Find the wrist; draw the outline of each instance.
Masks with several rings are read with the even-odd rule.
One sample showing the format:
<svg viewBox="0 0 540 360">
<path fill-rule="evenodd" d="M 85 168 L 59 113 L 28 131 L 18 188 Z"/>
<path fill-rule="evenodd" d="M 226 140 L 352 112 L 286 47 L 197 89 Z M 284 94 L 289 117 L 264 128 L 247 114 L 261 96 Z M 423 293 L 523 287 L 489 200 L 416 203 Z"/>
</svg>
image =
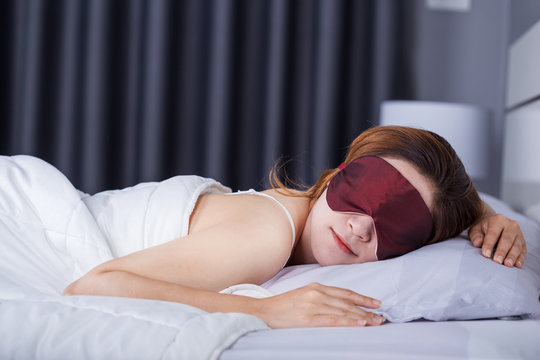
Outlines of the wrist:
<svg viewBox="0 0 540 360">
<path fill-rule="evenodd" d="M 261 319 L 266 322 L 266 316 L 267 312 L 265 310 L 266 308 L 264 298 L 263 299 L 257 298 L 247 298 L 248 301 L 246 305 L 246 313 L 257 317 Z"/>
<path fill-rule="evenodd" d="M 218 304 L 219 302 L 219 308 L 212 309 L 215 311 L 224 312 L 237 312 L 255 316 L 263 320 L 264 320 L 265 314 L 263 302 L 264 299 L 255 298 L 253 297 L 240 295 L 230 294 L 219 294 Z"/>
<path fill-rule="evenodd" d="M 272 320 L 270 316 L 272 312 L 270 309 L 270 302 L 267 300 L 270 298 L 246 298 L 247 302 L 243 312 L 248 313 L 246 314 L 252 315 L 262 320 L 269 326 Z"/>
</svg>

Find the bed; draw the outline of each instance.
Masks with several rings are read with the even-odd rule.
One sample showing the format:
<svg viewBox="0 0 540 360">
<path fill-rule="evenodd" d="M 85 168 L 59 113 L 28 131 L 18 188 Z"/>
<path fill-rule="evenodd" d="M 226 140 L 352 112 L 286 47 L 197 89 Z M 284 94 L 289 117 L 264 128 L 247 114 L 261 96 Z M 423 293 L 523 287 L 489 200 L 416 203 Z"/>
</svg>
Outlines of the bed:
<svg viewBox="0 0 540 360">
<path fill-rule="evenodd" d="M 228 289 L 233 294 L 263 296 L 280 293 L 316 281 L 324 284 L 344 287 L 384 301 L 378 312 L 389 320 L 380 327 L 271 330 L 258 318 L 244 314 L 207 313 L 194 307 L 172 302 L 97 296 L 60 296 L 65 287 L 95 266 L 118 255 L 118 248 L 111 240 L 116 229 L 128 229 L 129 244 L 150 239 L 173 237 L 177 222 L 168 218 L 177 213 L 178 197 L 184 190 L 184 183 L 176 177 L 157 183 L 144 183 L 131 188 L 101 193 L 90 196 L 79 191 L 54 167 L 39 159 L 28 156 L 0 157 L 0 316 L 0 359 L 107 359 L 118 358 L 141 359 L 230 359 L 277 358 L 300 359 L 369 357 L 374 358 L 473 358 L 487 355 L 491 358 L 537 358 L 540 353 L 540 223 L 515 212 L 499 200 L 484 194 L 483 198 L 497 211 L 519 221 L 528 243 L 528 255 L 523 269 L 507 268 L 482 257 L 466 238 L 460 237 L 425 247 L 398 258 L 365 264 L 321 267 L 317 265 L 287 267 L 262 286 L 248 285 Z M 195 188 L 199 183 L 217 191 L 225 190 L 218 184 L 194 177 Z"/>
</svg>

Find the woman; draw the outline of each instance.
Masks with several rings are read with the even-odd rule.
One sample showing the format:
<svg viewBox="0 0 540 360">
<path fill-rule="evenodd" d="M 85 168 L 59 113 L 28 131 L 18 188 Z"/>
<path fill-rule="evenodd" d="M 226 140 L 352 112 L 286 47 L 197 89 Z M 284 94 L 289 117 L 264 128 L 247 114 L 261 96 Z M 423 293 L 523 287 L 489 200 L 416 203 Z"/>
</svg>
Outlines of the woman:
<svg viewBox="0 0 540 360">
<path fill-rule="evenodd" d="M 380 301 L 343 289 L 313 284 L 279 295 L 261 299 L 218 293 L 222 289 L 240 283 L 261 284 L 275 275 L 285 265 L 316 263 L 323 265 L 364 263 L 398 256 L 424 245 L 457 235 L 467 228 L 473 245 L 482 248 L 483 256 L 490 257 L 495 249 L 494 261 L 521 268 L 526 254 L 525 242 L 517 223 L 499 215 L 482 203 L 460 160 L 447 142 L 435 133 L 403 127 L 375 127 L 363 133 L 351 144 L 344 163 L 338 168 L 325 171 L 314 185 L 305 191 L 289 190 L 277 178 L 275 168 L 271 175 L 273 188 L 260 193 L 252 191 L 229 194 L 208 194 L 200 196 L 189 220 L 189 232 L 186 236 L 103 263 L 69 286 L 64 295 L 103 295 L 154 299 L 181 302 L 212 312 L 241 312 L 258 316 L 272 328 L 326 326 L 357 326 L 381 324 L 385 319 L 359 307 L 374 309 L 380 306 Z"/>
</svg>

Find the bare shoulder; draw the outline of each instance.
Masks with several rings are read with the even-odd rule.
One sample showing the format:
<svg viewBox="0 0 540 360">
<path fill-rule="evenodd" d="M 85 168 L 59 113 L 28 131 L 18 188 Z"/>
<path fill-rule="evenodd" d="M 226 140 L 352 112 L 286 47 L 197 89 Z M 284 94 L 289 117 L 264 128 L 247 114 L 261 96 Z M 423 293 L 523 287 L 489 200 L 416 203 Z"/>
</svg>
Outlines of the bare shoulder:
<svg viewBox="0 0 540 360">
<path fill-rule="evenodd" d="M 244 282 L 260 283 L 268 279 L 280 270 L 291 254 L 293 247 L 293 233 L 288 216 L 281 206 L 273 200 L 267 197 L 254 194 L 209 194 L 202 197 L 197 204 L 190 222 L 189 238 L 181 239 L 184 245 L 192 248 L 204 246 L 211 250 L 204 253 L 206 257 L 210 257 L 222 255 L 231 260 L 230 265 L 239 271 L 251 274 L 249 278 L 242 278 Z M 289 198 L 266 190 L 265 193 L 281 203 L 292 217 L 295 227 L 296 238 L 300 236 L 307 215 L 303 215 L 301 203 L 303 202 L 301 198 Z M 228 271 L 221 269 L 224 273 Z"/>
<path fill-rule="evenodd" d="M 291 217 L 295 226 L 296 238 L 300 235 L 309 211 L 309 200 L 305 198 L 288 196 L 282 194 L 275 190 L 271 189 L 261 192 L 274 199 L 278 202 L 259 195 L 246 193 L 240 194 L 210 194 L 201 196 L 193 212 L 190 222 L 189 233 L 195 233 L 218 224 L 233 223 L 239 228 L 246 227 L 258 232 L 268 228 L 266 232 L 275 236 L 284 232 L 291 240 L 292 234 L 288 213 Z M 280 205 L 286 208 L 286 213 Z"/>
<path fill-rule="evenodd" d="M 272 189 L 269 189 L 262 192 L 271 196 L 280 202 L 288 211 L 294 223 L 296 231 L 296 241 L 301 234 L 305 224 L 308 215 L 310 210 L 310 200 L 304 197 L 300 196 L 292 196 L 284 194 L 276 190 Z"/>
</svg>

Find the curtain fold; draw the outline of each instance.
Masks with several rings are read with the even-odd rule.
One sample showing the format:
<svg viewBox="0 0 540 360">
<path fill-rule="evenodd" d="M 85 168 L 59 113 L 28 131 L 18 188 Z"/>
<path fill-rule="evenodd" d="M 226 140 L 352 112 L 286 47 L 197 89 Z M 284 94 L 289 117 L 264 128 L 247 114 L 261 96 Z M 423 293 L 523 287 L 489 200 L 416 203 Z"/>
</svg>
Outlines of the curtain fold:
<svg viewBox="0 0 540 360">
<path fill-rule="evenodd" d="M 106 189 L 130 186 L 142 181 L 158 181 L 177 174 L 197 174 L 214 178 L 235 189 L 264 188 L 268 172 L 278 158 L 292 159 L 284 168 L 294 181 L 311 184 L 320 171 L 339 164 L 349 142 L 363 130 L 377 123 L 379 102 L 389 98 L 410 96 L 414 84 L 410 83 L 406 29 L 410 18 L 405 2 L 381 0 L 6 0 L 0 6 L 0 125 L 0 154 L 29 154 L 41 157 L 59 168 L 80 189 L 91 193 Z"/>
<path fill-rule="evenodd" d="M 310 154 L 309 161 L 318 173 L 322 170 L 336 166 L 335 159 L 330 157 L 328 151 L 336 148 L 336 123 L 340 120 L 334 118 L 338 107 L 337 100 L 340 93 L 339 89 L 340 83 L 339 66 L 342 61 L 343 53 L 341 37 L 344 32 L 342 19 L 345 15 L 343 2 L 332 3 L 324 1 L 318 9 L 317 20 L 317 28 L 319 41 L 315 50 L 315 68 L 313 90 L 313 132 L 310 138 L 311 142 L 310 146 L 313 150 Z"/>
<path fill-rule="evenodd" d="M 58 41 L 57 68 L 62 70 L 56 72 L 56 77 L 53 81 L 57 84 L 57 97 L 54 105 L 57 109 L 55 123 L 45 125 L 54 129 L 54 141 L 45 146 L 54 147 L 50 159 L 54 159 L 57 166 L 65 171 L 67 176 L 79 184 L 79 177 L 75 170 L 78 156 L 77 147 L 78 115 L 77 111 L 80 100 L 78 75 L 82 73 L 78 67 L 81 57 L 81 52 L 73 49 L 79 49 L 79 42 L 78 35 L 82 20 L 81 2 L 77 1 L 67 1 L 58 17 L 60 28 Z M 16 147 L 11 153 L 17 153 Z"/>
<path fill-rule="evenodd" d="M 140 179 L 138 172 L 138 167 L 140 156 L 140 135 L 138 128 L 142 107 L 143 79 L 141 70 L 143 62 L 144 51 L 142 40 L 144 29 L 144 18 L 145 10 L 143 6 L 143 0 L 132 0 L 127 8 L 122 10 L 126 17 L 120 24 L 120 52 L 118 70 L 120 74 L 119 89 L 116 98 L 120 102 L 117 112 L 120 125 L 118 131 L 118 147 L 119 155 L 116 161 L 120 170 L 118 174 L 119 183 L 126 187 L 136 179 Z"/>
</svg>

